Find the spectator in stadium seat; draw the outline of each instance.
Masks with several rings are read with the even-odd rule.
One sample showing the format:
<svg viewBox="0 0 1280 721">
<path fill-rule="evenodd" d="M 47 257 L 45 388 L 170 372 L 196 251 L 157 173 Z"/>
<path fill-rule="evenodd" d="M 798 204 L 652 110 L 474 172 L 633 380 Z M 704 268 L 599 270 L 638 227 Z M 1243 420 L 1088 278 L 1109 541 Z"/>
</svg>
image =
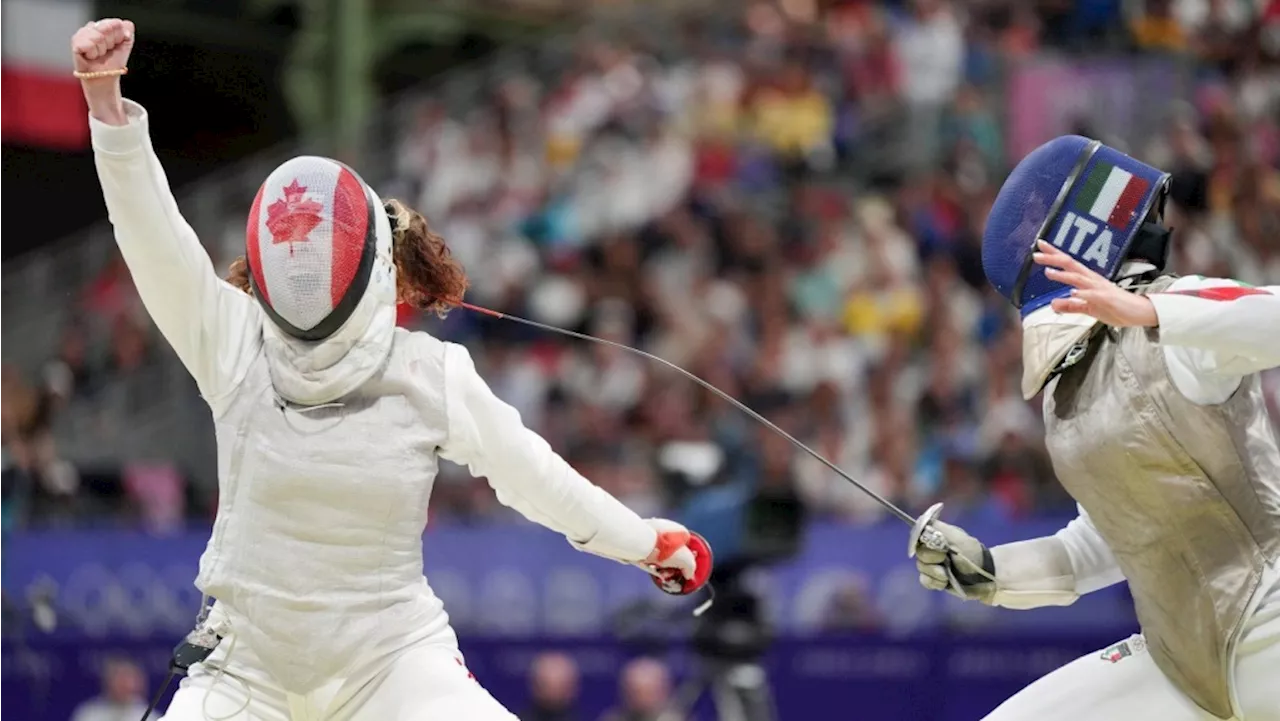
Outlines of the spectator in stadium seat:
<svg viewBox="0 0 1280 721">
<path fill-rule="evenodd" d="M 75 319 L 67 324 L 62 330 L 56 357 L 46 364 L 43 370 L 43 375 L 47 384 L 58 389 L 60 395 L 67 397 L 91 395 L 100 379 L 98 371 L 91 356 L 91 340 L 88 327 L 81 319 Z"/>
<path fill-rule="evenodd" d="M 558 652 L 547 652 L 536 657 L 531 667 L 530 678 L 531 705 L 521 716 L 521 721 L 577 721 L 580 717 L 577 709 L 579 689 L 579 671 L 576 663 L 569 655 Z"/>
<path fill-rule="evenodd" d="M 909 141 L 907 149 L 917 170 L 930 167 L 938 157 L 938 139 L 943 110 L 951 100 L 961 82 L 965 50 L 962 26 L 948 0 L 911 0 L 911 16 L 900 26 L 896 35 L 896 51 L 902 65 L 904 94 L 909 110 Z"/>
<path fill-rule="evenodd" d="M 995 113 L 978 89 L 971 85 L 964 85 L 958 92 L 947 123 L 944 125 L 945 137 L 951 147 L 968 140 L 978 150 L 987 170 L 993 171 L 1000 167 L 1003 160 L 1003 138 L 1001 129 Z"/>
<path fill-rule="evenodd" d="M 122 256 L 116 254 L 84 290 L 82 296 L 82 307 L 97 319 L 109 322 L 120 315 L 137 311 L 140 305 L 136 290 Z"/>
<path fill-rule="evenodd" d="M 601 721 L 681 721 L 668 712 L 671 701 L 671 673 L 665 664 L 653 658 L 639 658 L 629 662 L 623 669 L 620 680 L 621 705 L 608 711 L 601 717 Z"/>
<path fill-rule="evenodd" d="M 61 406 L 61 398 L 48 388 L 29 385 L 15 367 L 5 366 L 3 381 L 3 440 L 6 459 L 3 474 L 3 487 L 6 527 L 22 527 L 34 522 L 38 524 L 59 523 L 71 524 L 77 522 L 82 509 L 79 496 L 80 482 L 79 474 L 71 464 L 59 458 L 52 430 L 53 419 Z"/>
<path fill-rule="evenodd" d="M 848 580 L 832 594 L 821 618 L 821 630 L 835 632 L 846 631 L 867 632 L 879 629 L 884 625 L 885 619 L 879 609 L 865 579 L 859 577 Z"/>
<path fill-rule="evenodd" d="M 108 659 L 103 666 L 101 695 L 83 703 L 75 709 L 70 721 L 134 721 L 142 718 L 147 706 L 146 693 L 146 678 L 141 668 L 132 661 L 119 657 Z M 156 718 L 154 714 L 150 718 Z"/>
<path fill-rule="evenodd" d="M 150 341 L 146 327 L 141 322 L 130 315 L 121 315 L 115 320 L 112 330 L 109 363 L 113 372 L 122 375 L 137 370 L 146 364 L 150 358 Z"/>
<path fill-rule="evenodd" d="M 1186 48 L 1188 41 L 1187 35 L 1174 12 L 1174 4 L 1172 0 L 1146 0 L 1142 8 L 1131 21 L 1131 30 L 1135 42 L 1141 49 L 1155 51 L 1180 51 Z"/>
<path fill-rule="evenodd" d="M 798 63 L 791 63 L 782 72 L 777 84 L 760 91 L 755 98 L 753 110 L 757 132 L 761 138 L 781 159 L 785 167 L 793 169 L 792 176 L 800 177 L 799 168 L 806 165 L 821 166 L 829 157 L 834 126 L 833 112 L 829 99 L 813 86 L 812 79 L 805 67 Z"/>
</svg>

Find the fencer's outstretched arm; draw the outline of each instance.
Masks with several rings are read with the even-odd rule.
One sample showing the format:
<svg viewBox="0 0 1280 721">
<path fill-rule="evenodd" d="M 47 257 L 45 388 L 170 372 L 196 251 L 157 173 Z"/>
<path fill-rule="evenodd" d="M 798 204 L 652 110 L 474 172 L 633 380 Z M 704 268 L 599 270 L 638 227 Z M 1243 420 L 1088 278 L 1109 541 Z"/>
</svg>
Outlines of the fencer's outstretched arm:
<svg viewBox="0 0 1280 721">
<path fill-rule="evenodd" d="M 250 297 L 219 279 L 206 252 L 192 228 L 181 215 L 149 137 L 147 112 L 138 104 L 123 99 L 123 114 L 116 125 L 90 116 L 91 134 L 96 167 L 117 243 L 147 312 L 195 379 L 204 398 L 214 405 L 238 383 L 249 364 L 245 360 L 259 347 L 261 323 L 254 320 L 259 310 Z"/>
<path fill-rule="evenodd" d="M 485 477 L 496 492 L 499 501 L 540 524 L 563 534 L 579 549 L 625 562 L 643 561 L 654 550 L 658 535 L 653 527 L 604 490 L 590 483 L 561 458 L 541 436 L 524 426 L 517 410 L 496 397 L 479 375 L 466 348 L 448 342 L 445 354 L 446 405 L 448 422 L 448 439 L 439 452 L 442 457 L 468 467 L 474 475 Z"/>
<path fill-rule="evenodd" d="M 1069 605 L 1081 596 L 1125 579 L 1111 551 L 1083 508 L 1079 508 L 1079 516 L 1056 534 L 1002 545 L 987 549 L 980 542 L 958 527 L 935 521 L 934 526 L 944 534 L 960 559 L 929 553 L 926 549 L 917 548 L 916 557 L 922 585 L 935 590 L 947 590 L 955 595 L 981 600 L 991 605 L 1019 609 Z M 973 573 L 972 568 L 985 565 L 987 573 Z M 946 566 L 949 562 L 953 571 L 949 575 Z"/>
<path fill-rule="evenodd" d="M 1199 373 L 1241 376 L 1280 365 L 1280 294 L 1280 287 L 1250 287 L 1229 279 L 1187 276 L 1178 279 L 1164 292 L 1147 295 L 1156 310 L 1161 344 L 1199 352 L 1185 354 L 1187 363 Z"/>
<path fill-rule="evenodd" d="M 1078 506 L 1079 515 L 1053 536 L 1048 536 L 997 546 L 992 549 L 1001 588 L 996 595 L 997 605 L 1013 608 L 1033 608 L 1046 605 L 1068 605 L 1080 596 L 1123 581 L 1124 577 L 1112 553 L 1085 510 Z"/>
</svg>

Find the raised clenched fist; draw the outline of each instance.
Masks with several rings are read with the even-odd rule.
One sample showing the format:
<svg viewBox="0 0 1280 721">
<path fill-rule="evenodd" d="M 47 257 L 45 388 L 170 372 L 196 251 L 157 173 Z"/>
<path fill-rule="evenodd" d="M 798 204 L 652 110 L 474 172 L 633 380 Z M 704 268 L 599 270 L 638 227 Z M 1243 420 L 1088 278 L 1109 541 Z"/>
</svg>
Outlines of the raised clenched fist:
<svg viewBox="0 0 1280 721">
<path fill-rule="evenodd" d="M 125 68 L 134 44 L 134 23 L 119 19 L 104 19 L 88 23 L 74 34 L 71 43 L 75 70 L 80 73 L 91 73 L 107 71 L 117 71 Z M 124 108 L 119 74 L 108 74 L 101 77 L 81 78 L 82 87 L 91 115 L 99 121 L 116 126 L 125 125 L 128 121 Z"/>
<path fill-rule="evenodd" d="M 92 72 L 124 69 L 134 44 L 134 24 L 126 20 L 113 18 L 94 21 L 77 30 L 71 41 L 75 70 L 79 72 Z"/>
</svg>

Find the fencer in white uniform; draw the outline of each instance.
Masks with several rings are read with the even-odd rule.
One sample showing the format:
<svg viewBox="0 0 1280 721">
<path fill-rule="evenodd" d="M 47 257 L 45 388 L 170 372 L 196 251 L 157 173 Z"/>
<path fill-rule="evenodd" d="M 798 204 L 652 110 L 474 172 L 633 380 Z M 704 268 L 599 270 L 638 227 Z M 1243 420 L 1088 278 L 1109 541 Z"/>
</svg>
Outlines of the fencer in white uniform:
<svg viewBox="0 0 1280 721">
<path fill-rule="evenodd" d="M 252 294 L 220 280 L 196 235 L 180 214 L 150 140 L 146 110 L 120 96 L 119 77 L 133 43 L 133 24 L 109 19 L 82 27 L 71 43 L 88 102 L 95 163 L 118 245 L 147 311 L 193 377 L 215 420 L 220 491 L 215 526 L 199 565 L 198 588 L 217 601 L 207 623 L 225 637 L 211 657 L 193 668 L 167 709 L 169 721 L 378 721 L 515 719 L 469 674 L 444 608 L 424 577 L 422 533 L 439 456 L 465 465 L 492 484 L 501 502 L 565 536 L 578 549 L 629 564 L 642 564 L 683 589 L 705 582 L 711 558 L 696 536 L 671 521 L 645 520 L 578 474 L 486 386 L 464 347 L 396 327 L 397 273 L 393 244 L 405 237 L 373 190 L 345 165 L 323 158 L 294 158 L 272 171 L 250 209 L 246 248 Z"/>
<path fill-rule="evenodd" d="M 958 527 L 935 521 L 953 550 L 946 554 L 916 546 L 917 565 L 924 586 L 1016 610 L 1073 603 L 1080 595 L 1123 581 L 1129 582 L 1142 632 L 1056 670 L 1009 699 L 987 717 L 988 721 L 1280 721 L 1280 434 L 1264 403 L 1258 372 L 1280 366 L 1280 287 L 1254 288 L 1226 279 L 1172 276 L 1163 272 L 1171 233 L 1162 223 L 1169 176 L 1095 141 L 1066 135 L 1032 152 L 1010 175 L 988 219 L 983 254 L 988 280 L 1023 313 L 1023 397 L 1044 393 L 1045 439 L 1057 477 L 1079 503 L 1079 516 L 1056 535 L 988 548 Z"/>
</svg>

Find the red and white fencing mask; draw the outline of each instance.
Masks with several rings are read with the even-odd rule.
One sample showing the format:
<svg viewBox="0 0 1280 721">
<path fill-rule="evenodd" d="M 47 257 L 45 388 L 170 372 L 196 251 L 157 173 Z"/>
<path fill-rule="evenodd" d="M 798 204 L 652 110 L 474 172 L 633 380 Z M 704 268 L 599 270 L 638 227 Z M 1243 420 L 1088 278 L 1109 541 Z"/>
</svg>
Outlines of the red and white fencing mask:
<svg viewBox="0 0 1280 721">
<path fill-rule="evenodd" d="M 320 341 L 334 334 L 350 318 L 364 296 L 374 290 L 394 301 L 395 281 L 390 224 L 380 198 L 353 170 L 337 161 L 313 156 L 301 156 L 284 162 L 267 177 L 254 200 L 247 223 L 246 254 L 254 294 L 271 320 L 286 334 L 305 341 Z"/>
</svg>

